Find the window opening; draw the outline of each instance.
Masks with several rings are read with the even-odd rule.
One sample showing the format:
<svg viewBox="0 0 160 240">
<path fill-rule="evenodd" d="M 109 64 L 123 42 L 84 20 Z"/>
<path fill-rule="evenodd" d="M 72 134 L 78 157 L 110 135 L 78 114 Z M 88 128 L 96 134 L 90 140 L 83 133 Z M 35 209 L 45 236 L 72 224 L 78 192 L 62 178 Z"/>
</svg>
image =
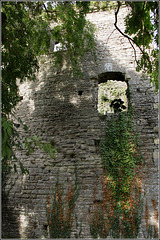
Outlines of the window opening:
<svg viewBox="0 0 160 240">
<path fill-rule="evenodd" d="M 96 153 L 100 153 L 100 140 L 95 139 L 94 141 L 96 152 Z"/>
<path fill-rule="evenodd" d="M 98 109 L 99 113 L 105 115 L 108 113 L 113 113 L 122 111 L 126 111 L 128 108 L 128 102 L 126 93 L 127 89 L 127 83 L 123 81 L 112 80 L 108 80 L 108 81 L 101 83 L 98 86 Z"/>
<path fill-rule="evenodd" d="M 83 93 L 84 92 L 80 90 L 79 92 L 78 90 L 78 94 L 80 97 Z"/>
</svg>

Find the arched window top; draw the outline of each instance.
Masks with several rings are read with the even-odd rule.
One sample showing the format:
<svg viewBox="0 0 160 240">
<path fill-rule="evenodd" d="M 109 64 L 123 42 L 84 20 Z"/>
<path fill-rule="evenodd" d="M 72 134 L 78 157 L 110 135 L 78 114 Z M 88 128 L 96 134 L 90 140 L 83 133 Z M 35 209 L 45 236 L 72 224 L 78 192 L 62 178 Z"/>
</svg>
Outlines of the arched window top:
<svg viewBox="0 0 160 240">
<path fill-rule="evenodd" d="M 104 72 L 106 73 L 102 73 L 98 75 L 98 83 L 104 83 L 108 81 L 109 80 L 124 81 L 125 81 L 125 77 L 123 73 L 121 72 Z"/>
</svg>

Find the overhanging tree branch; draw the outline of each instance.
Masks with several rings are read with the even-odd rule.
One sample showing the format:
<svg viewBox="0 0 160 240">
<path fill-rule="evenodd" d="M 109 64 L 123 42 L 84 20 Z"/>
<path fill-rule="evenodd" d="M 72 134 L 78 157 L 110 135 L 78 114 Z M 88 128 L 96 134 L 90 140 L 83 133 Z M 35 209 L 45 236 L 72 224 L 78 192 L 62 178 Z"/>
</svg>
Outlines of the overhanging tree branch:
<svg viewBox="0 0 160 240">
<path fill-rule="evenodd" d="M 121 4 L 118 0 L 117 4 L 118 2 L 118 7 L 116 12 L 115 13 L 115 21 L 114 25 L 119 32 L 126 38 L 127 38 L 133 49 L 135 54 L 135 60 L 138 65 L 138 62 L 136 58 L 136 50 L 133 44 L 135 44 L 139 49 L 143 56 L 148 62 L 150 66 L 152 65 L 150 60 L 148 56 L 144 50 L 130 37 L 121 31 L 119 27 L 117 25 L 117 16 L 119 12 L 120 6 L 121 8 Z"/>
<path fill-rule="evenodd" d="M 43 2 L 43 6 L 45 10 L 47 13 L 47 14 L 52 13 L 56 13 L 57 11 L 56 10 L 52 10 L 52 11 L 47 9 L 47 8 Z"/>
</svg>

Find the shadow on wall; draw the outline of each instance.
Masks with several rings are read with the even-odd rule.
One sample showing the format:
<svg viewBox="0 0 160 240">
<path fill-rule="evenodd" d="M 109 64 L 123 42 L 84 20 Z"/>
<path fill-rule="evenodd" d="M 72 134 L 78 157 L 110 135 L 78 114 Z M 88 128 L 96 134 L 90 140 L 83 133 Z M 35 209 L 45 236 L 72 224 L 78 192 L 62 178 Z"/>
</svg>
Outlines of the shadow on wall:
<svg viewBox="0 0 160 240">
<path fill-rule="evenodd" d="M 41 135 L 42 139 L 54 142 L 59 154 L 55 161 L 57 161 L 57 166 L 63 165 L 67 167 L 77 161 L 85 167 L 85 163 L 83 159 L 87 159 L 86 164 L 90 165 L 97 156 L 93 140 L 95 139 L 99 140 L 102 133 L 99 116 L 97 108 L 98 100 L 98 92 L 99 74 L 106 72 L 102 63 L 100 67 L 93 62 L 88 54 L 83 65 L 84 78 L 79 80 L 70 77 L 69 73 L 66 68 L 61 72 L 57 73 L 50 64 L 50 61 L 43 63 L 43 72 L 40 73 L 38 81 L 29 83 L 28 94 L 24 88 L 21 93 L 26 94 L 26 98 L 18 107 L 19 109 L 17 113 L 29 127 L 33 135 Z M 21 155 L 25 167 L 29 168 L 30 175 L 26 177 L 26 181 L 19 187 L 24 190 L 20 197 L 22 208 L 19 208 L 19 198 L 15 196 L 16 188 L 10 193 L 9 202 L 4 196 L 5 207 L 3 211 L 4 238 L 21 238 L 24 234 L 27 238 L 42 237 L 42 228 L 46 220 L 45 211 L 46 196 L 53 186 L 55 179 L 56 172 L 54 167 L 48 166 L 48 161 L 46 155 L 38 151 L 29 159 L 25 156 Z M 135 124 L 141 134 L 142 150 L 145 150 L 148 146 L 148 142 L 150 137 L 146 138 L 146 134 L 152 133 L 155 121 L 150 122 L 150 126 L 147 121 L 147 116 L 157 116 L 153 106 L 153 100 L 151 87 L 147 84 L 146 89 L 136 80 L 141 78 L 139 74 L 131 70 L 130 72 L 130 79 L 128 83 L 132 96 L 131 100 L 135 109 Z M 120 72 L 120 68 L 125 72 L 125 68 L 122 64 L 117 66 L 116 60 L 110 58 L 116 72 Z M 102 54 L 103 50 L 101 45 L 97 47 Z M 152 148 L 150 153 L 147 157 L 152 158 Z M 104 77 L 106 80 L 106 75 L 102 74 Z M 148 94 L 145 93 L 148 88 Z M 24 226 L 24 232 L 21 230 Z M 21 222 L 19 226 L 18 221 Z"/>
<path fill-rule="evenodd" d="M 12 202 L 9 202 L 7 197 L 5 193 L 2 192 L 2 234 L 1 232 L 2 239 L 5 238 L 20 238 L 19 227 L 19 220 L 18 222 L 19 214 L 19 210 L 15 209 L 14 204 L 13 206 Z M 7 230 L 10 229 L 10 231 Z"/>
</svg>

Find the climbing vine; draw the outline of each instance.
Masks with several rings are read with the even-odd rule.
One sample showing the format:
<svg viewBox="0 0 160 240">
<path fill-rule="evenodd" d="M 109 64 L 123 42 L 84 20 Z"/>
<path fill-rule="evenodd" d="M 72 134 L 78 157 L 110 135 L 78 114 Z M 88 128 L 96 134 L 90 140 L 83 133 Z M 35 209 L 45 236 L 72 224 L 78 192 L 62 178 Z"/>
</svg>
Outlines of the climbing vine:
<svg viewBox="0 0 160 240">
<path fill-rule="evenodd" d="M 140 152 L 138 135 L 134 132 L 133 111 L 131 107 L 130 107 L 128 112 L 123 112 L 119 111 L 107 122 L 105 138 L 101 141 L 102 163 L 103 168 L 102 189 L 102 196 L 103 198 L 98 205 L 93 205 L 93 210 L 90 216 L 90 223 L 89 221 L 91 235 L 95 238 L 99 237 L 104 238 L 111 236 L 115 238 L 124 237 L 136 238 L 138 235 L 141 221 L 142 207 L 142 178 L 140 170 L 142 163 L 142 157 Z"/>
<path fill-rule="evenodd" d="M 107 123 L 105 139 L 101 142 L 102 152 L 102 161 L 103 167 L 106 171 L 106 173 L 111 180 L 111 184 L 113 189 L 113 194 L 117 199 L 122 201 L 127 198 L 128 198 L 130 190 L 130 185 L 132 182 L 136 172 L 137 165 L 141 163 L 142 159 L 140 152 L 139 145 L 138 137 L 135 133 L 134 129 L 133 116 L 132 109 L 128 113 L 124 112 L 120 112 L 113 118 Z"/>
</svg>

